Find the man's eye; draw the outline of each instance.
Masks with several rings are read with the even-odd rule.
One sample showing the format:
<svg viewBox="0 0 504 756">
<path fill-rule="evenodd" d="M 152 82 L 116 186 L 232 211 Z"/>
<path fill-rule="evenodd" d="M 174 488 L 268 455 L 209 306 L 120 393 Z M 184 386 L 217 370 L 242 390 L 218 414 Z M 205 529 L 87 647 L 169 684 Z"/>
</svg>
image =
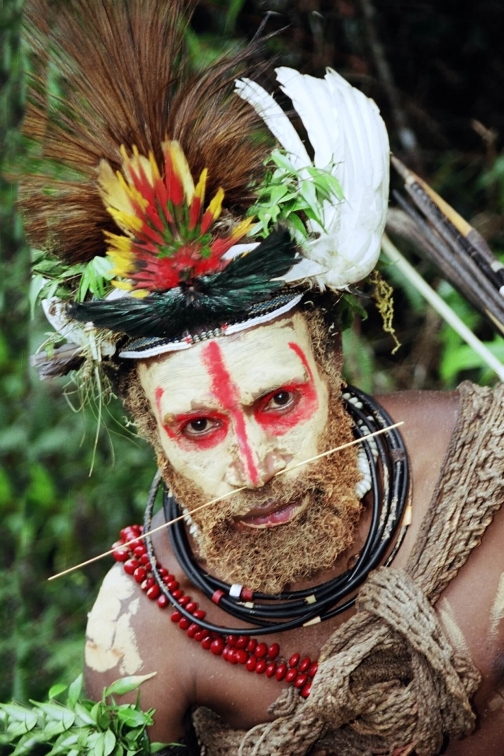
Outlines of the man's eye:
<svg viewBox="0 0 504 756">
<path fill-rule="evenodd" d="M 183 429 L 183 434 L 190 436 L 197 436 L 206 434 L 216 429 L 219 425 L 218 421 L 203 417 L 201 418 L 196 418 L 185 425 Z"/>
<path fill-rule="evenodd" d="M 287 409 L 291 407 L 295 402 L 295 396 L 294 392 L 282 390 L 277 392 L 271 396 L 265 407 L 266 410 Z"/>
</svg>

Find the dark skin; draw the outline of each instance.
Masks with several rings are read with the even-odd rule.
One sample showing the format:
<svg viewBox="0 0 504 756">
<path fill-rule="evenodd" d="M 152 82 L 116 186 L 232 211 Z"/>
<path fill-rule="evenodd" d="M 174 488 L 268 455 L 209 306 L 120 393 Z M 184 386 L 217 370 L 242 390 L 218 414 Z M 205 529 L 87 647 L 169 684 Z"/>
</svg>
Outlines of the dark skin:
<svg viewBox="0 0 504 756">
<path fill-rule="evenodd" d="M 134 593 L 124 604 L 124 612 L 132 600 L 139 598 L 141 610 L 131 617 L 140 656 L 143 663 L 137 674 L 158 673 L 142 686 L 142 708 L 156 708 L 156 721 L 151 733 L 152 739 L 166 742 L 175 741 L 183 736 L 183 718 L 191 706 L 204 705 L 216 711 L 234 728 L 247 729 L 271 719 L 267 709 L 277 698 L 283 684 L 259 675 L 247 673 L 240 665 L 233 666 L 203 650 L 183 633 L 154 602 L 147 601 L 136 583 Z M 504 512 L 501 508 L 485 533 L 481 545 L 472 552 L 465 564 L 441 596 L 435 608 L 449 606 L 474 662 L 482 674 L 483 681 L 472 701 L 478 718 L 476 732 L 463 741 L 451 743 L 445 753 L 451 756 L 501 756 L 504 731 L 504 621 L 495 637 L 489 634 L 489 618 L 504 568 Z M 395 421 L 405 421 L 401 430 L 410 456 L 413 484 L 413 520 L 394 563 L 398 567 L 404 567 L 417 537 L 424 514 L 431 499 L 457 418 L 459 396 L 455 393 L 405 392 L 377 398 Z M 285 658 L 296 652 L 316 660 L 323 644 L 338 625 L 350 616 L 350 611 L 319 625 L 265 637 L 266 642 L 278 642 Z M 206 612 L 208 619 L 216 624 L 239 625 L 232 617 L 225 615 L 189 583 L 172 554 L 165 533 L 157 533 L 153 540 L 158 560 L 175 574 L 181 585 Z M 366 509 L 362 517 L 354 545 L 339 557 L 332 570 L 313 577 L 311 584 L 316 584 L 345 570 L 349 559 L 357 551 L 367 532 L 370 512 Z M 99 700 L 104 686 L 123 675 L 117 667 L 100 674 L 88 666 L 86 674 L 88 696 Z M 113 570 L 122 570 L 119 564 Z"/>
</svg>

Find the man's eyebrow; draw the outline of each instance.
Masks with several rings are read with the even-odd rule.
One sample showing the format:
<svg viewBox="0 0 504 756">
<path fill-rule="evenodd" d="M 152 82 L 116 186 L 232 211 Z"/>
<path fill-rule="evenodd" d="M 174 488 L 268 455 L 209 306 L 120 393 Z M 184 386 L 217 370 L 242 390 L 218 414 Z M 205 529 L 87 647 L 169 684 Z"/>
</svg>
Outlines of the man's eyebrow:
<svg viewBox="0 0 504 756">
<path fill-rule="evenodd" d="M 216 404 L 212 405 L 209 401 L 204 403 L 193 403 L 189 406 L 181 406 L 166 410 L 163 415 L 163 422 L 167 419 L 172 420 L 180 418 L 218 412 L 219 408 Z"/>
<path fill-rule="evenodd" d="M 265 389 L 257 392 L 257 395 L 253 393 L 254 401 L 260 398 L 268 395 L 277 391 L 290 389 L 294 389 L 299 386 L 305 385 L 305 384 L 310 381 L 309 375 L 305 377 L 293 378 L 294 379 L 272 383 L 271 387 Z"/>
</svg>

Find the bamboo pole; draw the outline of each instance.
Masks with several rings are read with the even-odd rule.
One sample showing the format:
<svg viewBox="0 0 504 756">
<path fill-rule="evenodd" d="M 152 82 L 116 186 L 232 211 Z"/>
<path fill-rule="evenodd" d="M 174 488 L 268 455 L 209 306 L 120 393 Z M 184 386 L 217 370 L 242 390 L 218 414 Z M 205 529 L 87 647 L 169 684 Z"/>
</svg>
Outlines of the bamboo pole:
<svg viewBox="0 0 504 756">
<path fill-rule="evenodd" d="M 384 234 L 382 240 L 382 249 L 386 256 L 416 288 L 419 292 L 444 319 L 498 376 L 500 380 L 504 382 L 504 366 L 472 332 L 446 303 L 418 273 L 402 255 L 387 235 Z"/>
</svg>

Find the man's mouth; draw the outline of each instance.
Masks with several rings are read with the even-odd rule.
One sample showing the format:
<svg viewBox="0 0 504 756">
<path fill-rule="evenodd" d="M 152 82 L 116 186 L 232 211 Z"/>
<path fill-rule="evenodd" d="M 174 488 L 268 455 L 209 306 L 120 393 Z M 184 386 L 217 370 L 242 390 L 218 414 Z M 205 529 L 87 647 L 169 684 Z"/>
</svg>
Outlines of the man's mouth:
<svg viewBox="0 0 504 756">
<path fill-rule="evenodd" d="M 286 524 L 290 522 L 304 512 L 308 506 L 310 499 L 310 495 L 306 494 L 302 499 L 297 499 L 286 504 L 279 508 L 276 502 L 268 502 L 263 506 L 251 510 L 244 516 L 234 518 L 235 523 L 241 530 L 244 525 L 244 527 L 256 529 L 264 529 L 271 528 Z"/>
</svg>

